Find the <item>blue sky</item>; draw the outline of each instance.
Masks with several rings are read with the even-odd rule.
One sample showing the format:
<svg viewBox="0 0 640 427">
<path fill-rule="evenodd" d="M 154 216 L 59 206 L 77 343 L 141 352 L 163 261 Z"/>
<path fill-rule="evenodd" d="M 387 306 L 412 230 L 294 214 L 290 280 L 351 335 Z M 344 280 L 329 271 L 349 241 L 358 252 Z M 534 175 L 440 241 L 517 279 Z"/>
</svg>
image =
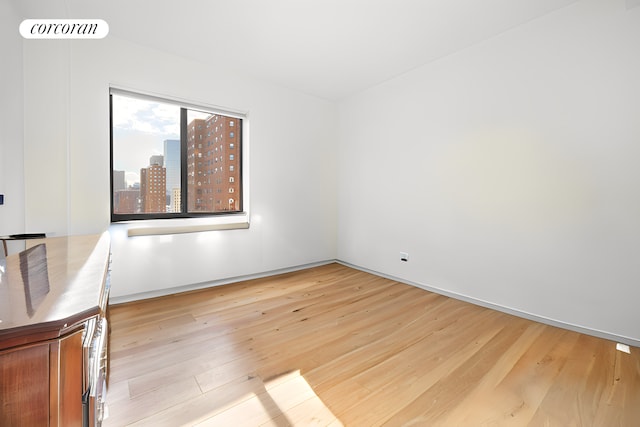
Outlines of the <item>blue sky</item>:
<svg viewBox="0 0 640 427">
<path fill-rule="evenodd" d="M 173 104 L 135 98 L 113 93 L 112 97 L 113 107 L 113 144 L 114 170 L 124 170 L 127 184 L 132 185 L 139 180 L 140 169 L 148 166 L 150 157 L 154 155 L 163 155 L 164 141 L 168 139 L 180 139 L 180 106 Z M 198 118 L 205 118 L 214 113 L 192 110 L 188 110 L 188 121 Z"/>
<path fill-rule="evenodd" d="M 167 139 L 179 139 L 180 125 L 180 108 L 176 105 L 138 99 L 115 94 L 113 94 L 113 144 L 114 170 L 125 170 L 125 176 L 128 186 L 139 181 L 140 169 L 149 165 L 149 158 L 153 155 L 163 154 L 163 142 Z"/>
</svg>

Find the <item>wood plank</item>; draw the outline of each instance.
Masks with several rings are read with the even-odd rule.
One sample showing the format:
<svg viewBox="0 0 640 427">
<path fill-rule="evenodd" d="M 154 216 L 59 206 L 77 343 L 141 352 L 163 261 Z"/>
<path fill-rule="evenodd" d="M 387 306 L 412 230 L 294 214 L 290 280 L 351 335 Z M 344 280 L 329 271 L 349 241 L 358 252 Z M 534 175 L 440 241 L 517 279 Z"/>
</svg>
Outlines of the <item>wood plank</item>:
<svg viewBox="0 0 640 427">
<path fill-rule="evenodd" d="M 640 419 L 640 349 L 633 348 L 630 355 L 615 351 L 615 343 L 541 324 L 449 298 L 336 264 L 332 264 L 292 273 L 111 307 L 111 377 L 107 400 L 112 415 L 104 426 L 148 425 L 159 426 L 198 425 L 262 425 L 266 426 L 307 425 L 630 425 Z"/>
</svg>

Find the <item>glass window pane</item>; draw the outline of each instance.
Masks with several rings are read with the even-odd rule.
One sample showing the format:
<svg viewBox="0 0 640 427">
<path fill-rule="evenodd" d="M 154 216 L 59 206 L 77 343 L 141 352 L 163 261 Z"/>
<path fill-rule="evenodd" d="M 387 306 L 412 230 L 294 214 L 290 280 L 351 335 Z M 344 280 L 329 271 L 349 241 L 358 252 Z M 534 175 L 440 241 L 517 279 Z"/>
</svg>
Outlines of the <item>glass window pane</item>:
<svg viewBox="0 0 640 427">
<path fill-rule="evenodd" d="M 172 101 L 116 91 L 111 93 L 112 118 L 112 160 L 113 204 L 112 221 L 136 219 L 181 218 L 242 211 L 241 157 L 242 153 L 242 119 L 234 118 L 202 109 L 190 109 Z M 239 193 L 236 198 L 222 198 L 225 193 Z M 229 126 L 235 126 L 235 132 L 224 131 Z"/>
<path fill-rule="evenodd" d="M 187 172 L 188 176 L 187 189 L 187 213 L 202 213 L 235 212 L 242 210 L 238 198 L 234 199 L 225 198 L 224 193 L 228 190 L 230 181 L 234 192 L 240 192 L 239 156 L 219 156 L 220 152 L 224 153 L 228 149 L 230 141 L 239 139 L 236 135 L 224 131 L 225 128 L 238 119 L 221 115 L 192 110 L 187 110 Z"/>
<path fill-rule="evenodd" d="M 180 212 L 180 108 L 175 105 L 124 96 L 119 94 L 112 94 L 113 204 L 113 214 L 141 214 L 175 212 Z"/>
</svg>

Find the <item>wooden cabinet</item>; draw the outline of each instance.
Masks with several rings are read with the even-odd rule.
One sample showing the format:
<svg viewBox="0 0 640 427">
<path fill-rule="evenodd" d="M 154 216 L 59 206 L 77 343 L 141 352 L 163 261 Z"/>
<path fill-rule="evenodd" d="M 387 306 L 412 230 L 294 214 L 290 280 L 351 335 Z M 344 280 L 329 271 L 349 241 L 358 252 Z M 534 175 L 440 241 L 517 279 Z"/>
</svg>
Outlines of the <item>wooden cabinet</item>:
<svg viewBox="0 0 640 427">
<path fill-rule="evenodd" d="M 34 345 L 3 352 L 0 356 L 0 398 L 2 405 L 0 409 L 0 425 L 13 426 L 25 425 L 38 426 L 48 425 L 49 419 L 49 409 L 48 404 L 42 404 L 49 401 L 49 344 L 44 344 Z"/>
<path fill-rule="evenodd" d="M 108 296 L 109 236 L 105 233 L 101 235 L 51 238 L 29 241 L 26 251 L 8 257 L 0 265 L 0 426 L 79 426 L 100 424 L 102 386 L 106 372 L 106 309 Z"/>
</svg>

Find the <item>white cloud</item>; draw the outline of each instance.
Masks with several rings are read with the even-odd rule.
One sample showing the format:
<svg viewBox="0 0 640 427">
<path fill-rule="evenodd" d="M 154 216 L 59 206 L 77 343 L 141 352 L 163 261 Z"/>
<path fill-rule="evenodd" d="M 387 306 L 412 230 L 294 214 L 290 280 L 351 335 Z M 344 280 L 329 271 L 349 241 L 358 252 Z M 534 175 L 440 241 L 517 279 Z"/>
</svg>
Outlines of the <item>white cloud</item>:
<svg viewBox="0 0 640 427">
<path fill-rule="evenodd" d="M 147 133 L 163 135 L 165 139 L 176 138 L 179 134 L 180 108 L 175 105 L 133 98 L 115 94 L 113 96 L 113 125 L 116 129 L 137 131 Z"/>
<path fill-rule="evenodd" d="M 157 103 L 152 108 L 152 112 L 158 124 L 162 123 L 160 132 L 164 134 L 175 135 L 180 135 L 180 126 L 179 122 L 180 116 L 180 109 L 174 105 L 166 104 L 161 104 Z"/>
<path fill-rule="evenodd" d="M 179 139 L 180 129 L 180 108 L 176 105 L 140 99 L 114 94 L 113 99 L 113 154 L 114 170 L 126 170 L 126 180 L 129 185 L 139 181 L 139 173 L 140 169 L 148 166 L 151 155 L 163 154 L 163 141 L 167 139 Z"/>
<path fill-rule="evenodd" d="M 132 172 L 126 172 L 125 175 L 125 180 L 127 184 L 127 186 L 133 186 L 134 183 L 139 183 L 140 181 L 140 176 L 138 173 Z"/>
</svg>

